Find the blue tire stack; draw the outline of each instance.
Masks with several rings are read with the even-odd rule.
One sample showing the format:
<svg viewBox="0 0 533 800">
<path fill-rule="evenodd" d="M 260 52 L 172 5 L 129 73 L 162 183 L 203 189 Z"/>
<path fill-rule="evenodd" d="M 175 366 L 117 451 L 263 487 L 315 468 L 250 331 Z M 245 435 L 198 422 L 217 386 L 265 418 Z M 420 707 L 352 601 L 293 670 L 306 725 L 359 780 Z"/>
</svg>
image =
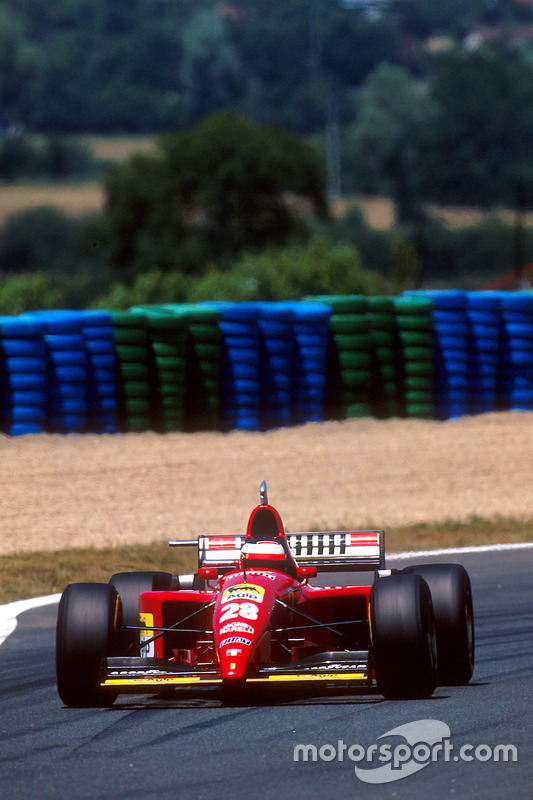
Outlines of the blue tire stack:
<svg viewBox="0 0 533 800">
<path fill-rule="evenodd" d="M 332 311 L 331 307 L 322 303 L 300 302 L 293 304 L 293 327 L 295 342 L 295 352 L 291 396 L 291 421 L 295 424 L 301 424 L 311 421 L 323 421 L 330 319 Z"/>
<path fill-rule="evenodd" d="M 0 425 L 2 432 L 12 436 L 43 432 L 45 428 L 46 414 L 46 354 L 44 342 L 42 337 L 43 327 L 41 323 L 33 320 L 2 316 L 0 320 Z"/>
<path fill-rule="evenodd" d="M 254 303 L 221 303 L 214 306 L 220 309 L 221 355 L 221 382 L 220 409 L 221 425 L 224 430 L 258 430 L 260 426 L 260 334 L 258 324 L 261 311 L 260 306 Z"/>
<path fill-rule="evenodd" d="M 498 294 L 480 291 L 467 293 L 467 312 L 469 342 L 468 351 L 469 362 L 468 375 L 469 402 L 468 407 L 469 413 L 474 414 L 490 412 L 495 410 L 497 406 L 497 379 L 498 357 L 500 346 L 500 313 L 501 302 Z"/>
<path fill-rule="evenodd" d="M 30 312 L 22 317 L 36 320 L 43 324 L 47 371 L 46 383 L 47 389 L 47 431 L 64 434 L 85 432 L 87 413 L 86 385 L 87 381 L 87 359 L 83 334 L 83 312 L 64 310 L 51 310 Z"/>
<path fill-rule="evenodd" d="M 260 340 L 260 426 L 263 430 L 290 425 L 291 381 L 294 351 L 293 320 L 293 306 L 289 303 L 265 303 L 259 304 L 260 314 L 258 321 Z"/>
<path fill-rule="evenodd" d="M 87 365 L 86 395 L 87 407 L 87 418 L 86 431 L 96 433 L 115 433 L 117 429 L 117 415 L 118 405 L 116 387 L 116 359 L 112 318 L 109 311 L 83 311 L 82 324 L 82 333 L 85 345 Z"/>
<path fill-rule="evenodd" d="M 462 291 L 427 292 L 433 301 L 433 325 L 435 358 L 434 391 L 436 418 L 443 420 L 461 416 L 468 412 L 469 402 L 469 333 L 467 313 L 467 294 Z"/>
<path fill-rule="evenodd" d="M 498 405 L 500 409 L 533 410 L 533 293 L 514 293 L 504 292 L 500 294 L 501 302 L 502 335 L 499 359 L 498 382 Z"/>
</svg>

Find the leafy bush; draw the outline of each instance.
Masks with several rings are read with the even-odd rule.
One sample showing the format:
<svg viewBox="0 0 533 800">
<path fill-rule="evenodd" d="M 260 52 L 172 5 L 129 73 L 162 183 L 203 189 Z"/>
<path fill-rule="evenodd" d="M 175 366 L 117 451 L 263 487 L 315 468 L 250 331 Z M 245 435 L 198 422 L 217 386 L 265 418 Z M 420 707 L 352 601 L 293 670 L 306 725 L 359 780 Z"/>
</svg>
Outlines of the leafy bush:
<svg viewBox="0 0 533 800">
<path fill-rule="evenodd" d="M 63 292 L 56 285 L 52 285 L 50 278 L 39 272 L 5 278 L 0 281 L 0 314 L 14 316 L 31 310 L 60 308 L 65 305 Z"/>
<path fill-rule="evenodd" d="M 138 277 L 131 286 L 118 282 L 113 283 L 107 292 L 91 304 L 95 308 L 116 310 L 127 309 L 132 305 L 147 304 L 156 304 L 170 302 L 186 302 L 188 281 L 186 277 L 177 271 L 165 273 L 158 269 L 154 269 Z"/>
<path fill-rule="evenodd" d="M 190 301 L 213 300 L 264 300 L 269 301 L 298 299 L 306 295 L 335 294 L 380 294 L 384 292 L 384 281 L 379 275 L 363 268 L 358 250 L 350 244 L 333 244 L 326 239 L 316 236 L 308 244 L 277 248 L 270 248 L 260 254 L 244 254 L 228 271 L 210 270 L 204 277 L 194 284 L 189 295 Z"/>
</svg>

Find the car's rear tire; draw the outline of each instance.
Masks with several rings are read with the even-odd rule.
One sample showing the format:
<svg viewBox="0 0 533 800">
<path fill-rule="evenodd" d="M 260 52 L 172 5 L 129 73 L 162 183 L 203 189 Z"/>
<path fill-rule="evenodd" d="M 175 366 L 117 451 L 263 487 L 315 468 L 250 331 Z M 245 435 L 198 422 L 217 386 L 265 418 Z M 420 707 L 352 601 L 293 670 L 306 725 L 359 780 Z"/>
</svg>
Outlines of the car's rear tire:
<svg viewBox="0 0 533 800">
<path fill-rule="evenodd" d="M 437 680 L 440 685 L 466 685 L 472 677 L 474 667 L 475 643 L 472 594 L 470 581 L 467 571 L 461 564 L 429 564 L 410 567 L 406 571 L 420 575 L 428 584 L 431 594 L 434 611 L 437 638 L 438 672 Z"/>
<path fill-rule="evenodd" d="M 379 691 L 388 699 L 426 698 L 434 692 L 437 679 L 435 625 L 429 587 L 419 575 L 399 573 L 376 579 L 370 592 L 371 654 L 375 677 Z"/>
<path fill-rule="evenodd" d="M 106 584 L 90 583 L 77 583 L 68 585 L 63 593 L 59 603 L 56 633 L 56 675 L 58 692 L 65 705 L 75 707 L 111 706 L 118 694 L 101 688 L 100 684 L 102 667 L 108 655 L 113 655 L 121 622 L 121 609 L 118 595 L 115 588 Z"/>
<path fill-rule="evenodd" d="M 139 595 L 144 592 L 157 591 L 166 591 L 172 589 L 172 574 L 158 571 L 146 572 L 124 572 L 113 574 L 108 583 L 114 587 L 120 596 L 122 604 L 122 617 L 124 627 L 130 626 L 139 627 L 140 623 L 139 612 Z M 138 649 L 140 642 L 140 631 L 125 631 L 121 638 L 121 648 L 124 652 Z"/>
</svg>

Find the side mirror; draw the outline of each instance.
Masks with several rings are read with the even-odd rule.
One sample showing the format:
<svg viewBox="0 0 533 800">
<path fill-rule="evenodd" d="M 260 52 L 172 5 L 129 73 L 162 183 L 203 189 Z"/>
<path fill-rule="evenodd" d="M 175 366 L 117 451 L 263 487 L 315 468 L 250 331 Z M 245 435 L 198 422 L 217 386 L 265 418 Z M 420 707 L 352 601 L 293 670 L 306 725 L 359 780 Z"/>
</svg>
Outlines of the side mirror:
<svg viewBox="0 0 533 800">
<path fill-rule="evenodd" d="M 198 578 L 205 580 L 216 580 L 219 575 L 218 569 L 214 567 L 200 567 L 198 570 Z"/>
<path fill-rule="evenodd" d="M 302 580 L 317 577 L 317 566 L 297 566 L 297 572 L 296 576 L 298 580 Z"/>
</svg>

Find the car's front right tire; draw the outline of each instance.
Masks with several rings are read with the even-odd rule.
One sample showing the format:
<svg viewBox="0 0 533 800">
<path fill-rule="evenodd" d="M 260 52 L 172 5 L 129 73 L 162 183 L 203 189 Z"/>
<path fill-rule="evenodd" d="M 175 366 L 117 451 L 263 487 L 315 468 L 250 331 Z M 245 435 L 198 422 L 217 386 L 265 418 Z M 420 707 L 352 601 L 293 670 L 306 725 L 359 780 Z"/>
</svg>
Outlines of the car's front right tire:
<svg viewBox="0 0 533 800">
<path fill-rule="evenodd" d="M 107 584 L 89 583 L 77 583 L 68 585 L 60 598 L 56 631 L 56 676 L 58 692 L 65 705 L 75 707 L 111 706 L 117 697 L 117 693 L 102 688 L 100 684 L 103 665 L 107 656 L 113 653 L 121 623 L 121 609 L 120 600 L 115 588 Z"/>
</svg>

